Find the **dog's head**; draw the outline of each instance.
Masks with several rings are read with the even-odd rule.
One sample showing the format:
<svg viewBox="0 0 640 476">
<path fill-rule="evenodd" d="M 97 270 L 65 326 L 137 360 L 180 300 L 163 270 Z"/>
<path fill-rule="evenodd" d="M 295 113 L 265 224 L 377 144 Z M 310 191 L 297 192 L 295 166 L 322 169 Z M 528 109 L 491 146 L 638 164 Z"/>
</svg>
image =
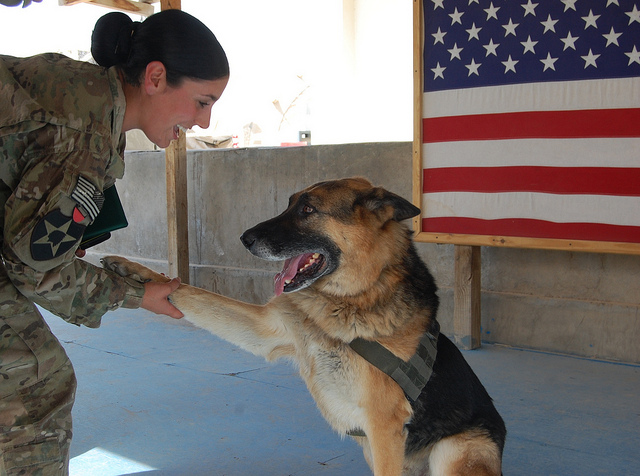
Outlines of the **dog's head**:
<svg viewBox="0 0 640 476">
<path fill-rule="evenodd" d="M 285 260 L 284 268 L 275 278 L 276 295 L 305 288 L 317 282 L 323 291 L 337 295 L 354 295 L 365 290 L 379 278 L 382 269 L 392 263 L 398 254 L 398 246 L 405 246 L 410 239 L 408 229 L 398 222 L 417 215 L 421 211 L 406 200 L 361 178 L 351 178 L 318 183 L 292 195 L 287 208 L 283 213 L 248 230 L 240 238 L 249 251 L 258 257 L 269 260 Z"/>
</svg>

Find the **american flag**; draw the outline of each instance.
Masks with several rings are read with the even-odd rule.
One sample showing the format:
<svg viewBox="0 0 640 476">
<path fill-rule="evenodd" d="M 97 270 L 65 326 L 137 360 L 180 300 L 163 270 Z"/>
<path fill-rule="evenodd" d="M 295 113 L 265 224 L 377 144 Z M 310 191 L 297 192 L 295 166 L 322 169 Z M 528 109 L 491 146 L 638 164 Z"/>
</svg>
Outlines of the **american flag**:
<svg viewBox="0 0 640 476">
<path fill-rule="evenodd" d="M 640 0 L 424 0 L 422 203 L 422 233 L 475 235 L 640 244 Z"/>
</svg>

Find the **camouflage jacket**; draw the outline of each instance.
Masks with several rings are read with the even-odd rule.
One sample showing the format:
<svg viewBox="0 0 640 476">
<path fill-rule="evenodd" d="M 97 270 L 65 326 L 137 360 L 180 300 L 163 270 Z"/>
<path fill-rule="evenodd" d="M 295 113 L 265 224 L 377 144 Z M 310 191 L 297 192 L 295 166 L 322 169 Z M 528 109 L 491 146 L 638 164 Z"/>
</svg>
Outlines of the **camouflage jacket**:
<svg viewBox="0 0 640 476">
<path fill-rule="evenodd" d="M 102 191 L 124 175 L 124 139 L 122 128 L 126 103 L 116 70 L 76 61 L 57 54 L 47 54 L 26 58 L 0 56 L 0 217 L 2 257 L 9 278 L 24 296 L 72 323 L 98 328 L 102 314 L 119 306 L 134 308 L 140 306 L 143 289 L 140 285 L 75 257 L 75 252 L 86 226 L 94 220 L 101 208 L 103 199 Z"/>
</svg>

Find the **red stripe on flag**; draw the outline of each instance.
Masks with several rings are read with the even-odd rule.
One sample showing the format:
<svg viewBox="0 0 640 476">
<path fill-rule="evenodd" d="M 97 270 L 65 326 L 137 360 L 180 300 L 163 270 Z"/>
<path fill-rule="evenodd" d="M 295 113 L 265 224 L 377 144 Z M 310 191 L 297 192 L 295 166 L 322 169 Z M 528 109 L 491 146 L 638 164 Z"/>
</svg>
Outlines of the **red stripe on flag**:
<svg viewBox="0 0 640 476">
<path fill-rule="evenodd" d="M 627 226 L 592 223 L 560 223 L 531 219 L 508 219 L 486 220 L 471 218 L 448 217 L 440 218 L 426 218 L 422 220 L 422 231 L 430 233 L 462 234 L 496 236 L 505 236 L 556 239 L 579 240 L 611 242 L 640 243 L 640 226 Z"/>
<path fill-rule="evenodd" d="M 536 138 L 583 138 L 598 137 L 616 138 L 640 136 L 640 108 L 627 109 L 577 110 L 573 111 L 533 111 L 509 113 L 454 116 L 423 119 L 423 143 L 480 140 L 494 140 Z"/>
<path fill-rule="evenodd" d="M 640 168 L 573 167 L 506 166 L 506 167 L 454 167 L 423 169 L 423 193 L 448 192 L 471 192 L 488 193 L 525 191 L 532 192 L 562 194 L 578 194 L 632 196 L 640 196 Z"/>
</svg>

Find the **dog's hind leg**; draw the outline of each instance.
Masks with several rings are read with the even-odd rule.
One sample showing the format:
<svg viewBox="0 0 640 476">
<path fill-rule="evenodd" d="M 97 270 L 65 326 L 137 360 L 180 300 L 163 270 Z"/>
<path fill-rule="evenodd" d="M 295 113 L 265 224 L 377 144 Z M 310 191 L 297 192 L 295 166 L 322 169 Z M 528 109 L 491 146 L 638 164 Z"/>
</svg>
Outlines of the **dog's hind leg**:
<svg viewBox="0 0 640 476">
<path fill-rule="evenodd" d="M 465 432 L 442 439 L 433 446 L 429 459 L 430 476 L 501 476 L 501 452 L 493 440 L 482 430 L 470 430 Z"/>
</svg>

